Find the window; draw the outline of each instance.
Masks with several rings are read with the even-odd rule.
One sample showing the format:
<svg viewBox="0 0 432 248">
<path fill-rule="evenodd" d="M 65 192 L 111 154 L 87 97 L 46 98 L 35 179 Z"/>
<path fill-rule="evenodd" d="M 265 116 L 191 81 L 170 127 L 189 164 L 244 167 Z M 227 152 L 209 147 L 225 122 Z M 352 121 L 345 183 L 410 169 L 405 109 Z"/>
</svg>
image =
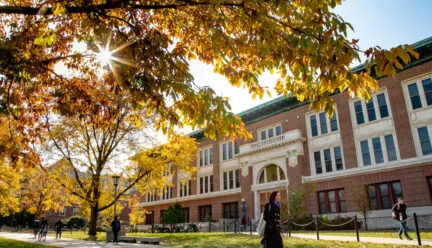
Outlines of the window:
<svg viewBox="0 0 432 248">
<path fill-rule="evenodd" d="M 398 197 L 402 196 L 402 190 L 400 182 L 396 181 L 397 182 L 393 182 L 374 184 L 368 186 L 368 194 L 370 207 L 372 210 L 385 209 L 390 209 L 397 201 Z"/>
<path fill-rule="evenodd" d="M 311 131 L 310 134 L 313 138 L 314 137 L 332 132 L 338 131 L 337 113 L 335 112 L 333 116 L 329 119 L 325 113 L 326 112 L 322 112 L 318 114 L 312 114 L 309 118 L 310 122 L 310 127 Z M 318 122 L 319 120 L 319 124 L 318 126 Z"/>
<path fill-rule="evenodd" d="M 322 151 L 318 151 L 314 152 L 314 160 L 313 164 L 315 165 L 315 174 L 329 173 L 338 170 L 343 170 L 343 164 L 342 151 L 340 146 L 338 146 L 333 148 L 325 149 Z M 324 167 L 325 171 L 323 170 L 323 166 L 322 161 L 324 161 Z"/>
<path fill-rule="evenodd" d="M 320 122 L 321 134 L 326 134 L 328 132 L 327 125 L 327 118 L 325 113 L 323 112 L 322 111 L 319 115 Z"/>
<path fill-rule="evenodd" d="M 429 190 L 432 198 L 432 176 L 428 176 L 430 177 L 427 177 L 428 184 L 429 186 Z"/>
<path fill-rule="evenodd" d="M 364 119 L 362 106 L 361 101 L 358 101 L 354 103 L 355 110 L 357 123 L 359 126 L 359 124 L 363 124 L 365 122 Z"/>
<path fill-rule="evenodd" d="M 417 129 L 420 143 L 420 146 L 422 151 L 422 155 L 427 155 L 432 154 L 432 147 L 429 134 L 428 129 L 427 127 L 422 127 Z"/>
<path fill-rule="evenodd" d="M 382 94 L 378 94 L 377 97 L 378 105 L 381 119 L 389 116 L 389 112 L 387 106 L 386 98 L 384 93 L 380 93 Z"/>
<path fill-rule="evenodd" d="M 240 186 L 240 170 L 238 169 L 236 170 L 227 171 L 223 172 L 223 189 L 226 190 L 230 189 L 239 188 Z"/>
<path fill-rule="evenodd" d="M 432 77 L 429 76 L 429 77 L 421 79 L 419 81 L 411 83 L 412 84 L 407 85 L 407 93 L 408 93 L 411 104 L 411 106 L 413 110 L 420 109 L 420 108 L 432 105 Z"/>
<path fill-rule="evenodd" d="M 199 206 L 199 218 L 200 222 L 205 222 L 211 220 L 212 220 L 212 206 L 210 205 L 206 205 L 204 206 Z"/>
<path fill-rule="evenodd" d="M 229 160 L 234 158 L 234 153 L 238 153 L 239 152 L 235 152 L 236 145 L 235 144 L 233 145 L 232 141 L 229 141 L 222 144 L 222 160 L 224 161 Z"/>
<path fill-rule="evenodd" d="M 172 187 L 168 186 L 165 186 L 163 189 L 162 196 L 162 200 L 164 200 L 171 199 L 172 197 Z"/>
<path fill-rule="evenodd" d="M 366 140 L 361 141 L 360 144 L 362 162 L 363 166 L 368 166 L 374 164 L 380 164 L 393 161 L 398 160 L 398 153 L 393 135 L 389 134 L 387 135 L 370 138 Z M 370 147 L 372 150 L 371 152 Z"/>
<path fill-rule="evenodd" d="M 146 213 L 145 216 L 145 225 L 151 225 L 153 224 L 154 216 L 154 211 L 151 211 L 151 213 Z"/>
<path fill-rule="evenodd" d="M 79 207 L 73 207 L 73 216 L 75 216 L 79 215 Z"/>
<path fill-rule="evenodd" d="M 374 106 L 373 99 L 370 99 L 368 103 L 366 104 L 368 116 L 369 121 L 373 121 L 376 120 L 376 115 Z"/>
<path fill-rule="evenodd" d="M 200 150 L 199 156 L 200 156 L 199 162 L 199 166 L 201 167 L 203 166 L 212 165 L 213 163 L 214 157 L 213 153 L 213 149 L 214 148 L 210 147 L 208 148 L 207 148 Z"/>
<path fill-rule="evenodd" d="M 276 125 L 278 126 L 274 126 L 259 130 L 258 132 L 259 134 L 260 140 L 264 140 L 268 138 L 270 138 L 281 135 L 282 133 L 282 129 L 281 125 Z"/>
<path fill-rule="evenodd" d="M 156 194 L 153 192 L 148 192 L 147 195 L 147 202 L 152 202 L 156 200 Z"/>
<path fill-rule="evenodd" d="M 59 212 L 59 216 L 65 216 L 66 212 L 66 207 L 65 207 Z"/>
<path fill-rule="evenodd" d="M 269 164 L 271 165 L 267 165 L 261 172 L 261 173 L 259 177 L 259 182 L 260 184 L 273 182 L 278 181 L 285 180 L 286 178 L 282 169 L 278 166 L 274 164 Z"/>
<path fill-rule="evenodd" d="M 381 91 L 381 93 L 375 94 L 370 98 L 368 102 L 365 102 L 365 100 L 358 100 L 352 103 L 353 104 L 352 109 L 354 111 L 357 125 L 359 125 L 370 122 L 389 117 L 390 115 L 389 107 L 387 103 L 388 102 L 386 94 L 386 91 Z M 365 117 L 364 111 L 366 109 L 367 119 Z"/>
<path fill-rule="evenodd" d="M 232 202 L 228 203 L 223 203 L 223 218 L 226 219 L 237 219 L 239 218 L 238 209 L 238 202 Z"/>
<path fill-rule="evenodd" d="M 179 193 L 180 197 L 190 196 L 192 193 L 191 180 L 186 180 L 188 181 L 181 181 L 180 184 L 180 191 Z"/>
<path fill-rule="evenodd" d="M 415 83 L 408 85 L 408 90 L 411 102 L 412 108 L 413 109 L 417 109 L 422 108 L 422 104 L 418 89 L 417 84 L 418 83 Z"/>
<path fill-rule="evenodd" d="M 190 219 L 189 210 L 189 208 L 183 208 L 181 209 L 182 213 L 183 217 L 184 215 L 184 219 L 185 223 L 189 223 Z"/>
<path fill-rule="evenodd" d="M 208 175 L 210 176 L 206 176 L 200 177 L 199 183 L 200 185 L 200 194 L 209 193 L 209 192 L 213 192 L 213 175 Z"/>
<path fill-rule="evenodd" d="M 314 137 L 318 135 L 318 131 L 316 117 L 315 115 L 314 115 L 310 117 L 311 128 L 312 136 Z"/>
<path fill-rule="evenodd" d="M 336 190 L 324 191 L 318 192 L 318 200 L 319 210 L 320 214 L 337 213 L 346 212 L 346 202 L 344 193 L 344 189 L 338 189 Z"/>
</svg>

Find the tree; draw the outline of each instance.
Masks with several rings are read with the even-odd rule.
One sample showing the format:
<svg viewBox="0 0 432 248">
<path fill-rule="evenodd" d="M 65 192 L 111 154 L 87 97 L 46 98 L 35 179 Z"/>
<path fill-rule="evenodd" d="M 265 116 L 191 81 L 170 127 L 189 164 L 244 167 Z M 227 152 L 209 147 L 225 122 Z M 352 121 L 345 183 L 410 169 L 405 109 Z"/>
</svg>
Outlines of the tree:
<svg viewBox="0 0 432 248">
<path fill-rule="evenodd" d="M 299 187 L 298 187 L 296 191 L 291 193 L 288 197 L 287 201 L 286 202 L 282 202 L 281 211 L 281 216 L 282 222 L 290 220 L 293 220 L 300 217 L 304 214 L 305 206 L 304 200 L 309 193 L 314 192 L 315 192 L 315 185 L 313 184 L 306 184 Z"/>
<path fill-rule="evenodd" d="M 143 208 L 139 206 L 140 200 L 138 196 L 136 195 L 135 195 L 131 197 L 128 204 L 130 209 L 129 217 L 130 225 L 134 227 L 136 230 L 137 225 L 142 223 L 145 221 L 146 215 L 146 214 L 150 212 L 147 211 Z"/>
<path fill-rule="evenodd" d="M 177 202 L 177 203 L 170 205 L 167 210 L 163 213 L 162 218 L 162 223 L 165 224 L 174 225 L 179 223 L 183 223 L 185 221 L 185 217 L 183 214 L 180 203 Z"/>
<path fill-rule="evenodd" d="M 363 186 L 365 185 L 358 185 L 354 187 L 353 188 L 352 193 L 354 196 L 354 202 L 356 206 L 358 211 L 363 215 L 365 225 L 365 229 L 368 230 L 367 219 L 371 209 L 367 189 Z"/>
</svg>

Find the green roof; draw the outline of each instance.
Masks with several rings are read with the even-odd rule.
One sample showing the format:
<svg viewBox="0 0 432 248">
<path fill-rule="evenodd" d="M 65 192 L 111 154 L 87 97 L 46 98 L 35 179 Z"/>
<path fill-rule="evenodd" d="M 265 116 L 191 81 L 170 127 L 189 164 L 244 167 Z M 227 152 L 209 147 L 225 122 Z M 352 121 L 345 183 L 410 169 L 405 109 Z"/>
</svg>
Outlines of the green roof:
<svg viewBox="0 0 432 248">
<path fill-rule="evenodd" d="M 279 96 L 271 100 L 258 105 L 249 109 L 242 111 L 236 115 L 240 116 L 245 124 L 250 124 L 270 117 L 278 114 L 306 104 L 308 104 L 297 101 L 295 97 L 288 96 L 288 97 L 283 96 Z M 407 69 L 412 67 L 426 62 L 432 60 L 432 36 L 412 44 L 415 50 L 420 53 L 420 58 L 405 66 L 404 69 Z M 188 134 L 188 136 L 203 137 L 203 130 L 197 130 Z M 364 64 L 362 64 L 352 68 L 351 71 L 357 73 L 364 70 L 365 68 Z"/>
</svg>

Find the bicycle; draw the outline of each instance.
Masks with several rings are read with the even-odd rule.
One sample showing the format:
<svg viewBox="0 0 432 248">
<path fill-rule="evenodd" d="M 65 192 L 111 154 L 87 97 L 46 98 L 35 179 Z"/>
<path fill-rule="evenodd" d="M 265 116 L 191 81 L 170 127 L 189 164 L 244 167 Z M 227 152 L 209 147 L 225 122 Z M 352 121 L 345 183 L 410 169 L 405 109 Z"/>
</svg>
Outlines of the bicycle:
<svg viewBox="0 0 432 248">
<path fill-rule="evenodd" d="M 41 228 L 41 229 L 38 236 L 38 240 L 41 241 L 46 241 L 46 237 L 48 232 L 48 227 L 45 227 Z"/>
</svg>

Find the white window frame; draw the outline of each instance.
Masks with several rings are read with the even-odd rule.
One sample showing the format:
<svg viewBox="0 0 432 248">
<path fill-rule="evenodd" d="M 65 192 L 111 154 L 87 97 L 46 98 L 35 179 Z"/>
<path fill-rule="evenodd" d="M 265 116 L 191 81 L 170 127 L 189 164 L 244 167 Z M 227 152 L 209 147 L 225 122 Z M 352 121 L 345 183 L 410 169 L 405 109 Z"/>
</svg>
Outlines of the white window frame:
<svg viewBox="0 0 432 248">
<path fill-rule="evenodd" d="M 59 211 L 59 216 L 66 216 L 66 207 L 63 207 L 63 211 Z"/>
<path fill-rule="evenodd" d="M 220 190 L 222 191 L 227 190 L 240 189 L 241 187 L 241 170 L 239 169 L 232 169 L 230 170 L 226 170 L 221 172 L 222 177 L 221 175 L 220 179 L 221 177 Z M 229 182 L 230 178 L 229 173 L 230 172 L 232 171 L 233 175 L 233 188 L 230 188 Z M 236 174 L 236 170 L 239 170 L 239 175 L 240 183 L 239 187 L 236 187 L 236 178 L 237 180 Z M 227 173 L 227 189 L 224 189 L 224 173 Z"/>
<path fill-rule="evenodd" d="M 312 150 L 310 154 L 310 164 L 312 175 L 317 175 L 315 176 L 324 175 L 340 172 L 346 170 L 344 156 L 344 152 L 342 144 L 336 144 L 338 145 L 334 145 L 323 147 L 318 150 Z M 340 147 L 343 167 L 342 170 L 336 170 L 336 161 L 335 159 L 334 148 L 339 147 Z M 326 169 L 324 155 L 324 150 L 328 150 L 329 148 L 331 157 L 332 165 L 332 172 L 327 172 Z M 319 151 L 320 153 L 321 163 L 322 169 L 322 173 L 317 174 L 319 173 L 316 172 L 315 163 L 314 153 Z"/>
<path fill-rule="evenodd" d="M 78 216 L 79 214 L 79 207 L 73 207 L 73 212 L 72 216 Z"/>
<path fill-rule="evenodd" d="M 387 88 L 381 88 L 381 89 L 373 93 L 371 98 L 373 99 L 375 112 L 376 120 L 370 121 L 367 112 L 367 104 L 365 100 L 356 97 L 349 100 L 349 106 L 351 115 L 352 125 L 354 127 L 362 126 L 367 125 L 370 123 L 374 123 L 381 120 L 392 119 L 392 112 L 391 105 L 389 99 Z M 379 94 L 384 93 L 385 98 L 389 116 L 382 118 L 380 112 L 377 97 Z M 354 104 L 359 101 L 361 101 L 364 123 L 360 124 L 357 123 L 357 119 Z"/>
<path fill-rule="evenodd" d="M 418 133 L 418 128 L 424 127 L 428 127 L 427 128 L 430 140 L 432 140 L 432 124 L 428 124 L 423 123 L 413 126 L 413 136 L 417 157 L 432 157 L 432 154 L 427 155 L 423 155 L 422 148 L 421 149 L 420 139 Z M 432 141 L 431 142 L 432 144 Z"/>
<path fill-rule="evenodd" d="M 381 134 L 372 136 L 362 139 L 360 139 L 356 142 L 357 152 L 358 163 L 359 167 L 370 167 L 386 165 L 386 164 L 400 161 L 401 160 L 398 142 L 397 141 L 397 137 L 395 132 L 387 132 Z M 392 161 L 388 161 L 387 147 L 385 141 L 385 136 L 387 136 L 388 135 L 392 135 L 393 137 L 393 141 L 395 146 L 396 154 L 397 159 Z M 379 137 L 381 145 L 384 161 L 385 162 L 377 164 L 375 160 L 375 156 L 373 148 L 372 139 L 376 138 Z M 361 150 L 361 145 L 360 143 L 365 140 L 369 141 L 368 142 L 369 152 L 371 161 L 371 165 L 364 165 L 363 160 L 363 158 Z"/>
<path fill-rule="evenodd" d="M 267 182 L 267 178 L 266 169 L 270 164 L 268 165 L 263 167 L 259 173 L 258 176 L 258 180 L 257 184 L 265 184 L 269 183 L 280 182 L 284 180 L 287 180 L 287 176 L 283 169 L 283 168 L 276 164 L 273 165 L 276 165 L 278 169 L 277 170 L 277 181 L 269 182 Z M 260 183 L 260 180 L 261 174 L 264 174 L 264 183 Z M 284 174 L 285 178 L 281 180 L 280 171 L 282 171 L 285 175 Z"/>
<path fill-rule="evenodd" d="M 235 142 L 232 142 L 231 140 L 227 140 L 225 141 L 220 143 L 220 161 L 224 162 L 229 161 L 235 159 L 235 155 L 239 153 L 236 153 L 235 150 Z M 223 157 L 223 145 L 226 144 L 227 150 L 227 159 L 224 160 Z M 229 145 L 230 141 L 232 143 L 232 158 L 229 158 Z"/>
<path fill-rule="evenodd" d="M 146 199 L 145 198 L 146 202 L 152 202 L 156 201 L 156 195 L 154 191 L 149 191 L 151 192 L 147 192 Z"/>
<path fill-rule="evenodd" d="M 264 127 L 258 129 L 257 132 L 257 140 L 262 141 L 261 134 L 262 131 L 266 131 L 266 138 L 265 140 L 277 137 L 278 135 L 276 135 L 276 127 L 280 126 L 281 130 L 281 134 L 279 135 L 284 135 L 283 134 L 282 124 L 280 123 L 274 123 L 274 124 Z M 273 137 L 269 138 L 269 129 L 273 129 Z"/>
<path fill-rule="evenodd" d="M 427 78 L 432 78 L 432 73 L 428 73 L 428 74 L 423 75 L 403 82 L 402 85 L 405 101 L 408 111 L 408 112 L 412 112 L 421 111 L 425 109 L 431 108 L 432 110 L 432 105 L 427 105 L 425 93 L 423 87 L 422 80 L 429 79 Z M 408 89 L 408 85 L 414 84 L 412 83 L 416 83 L 419 92 L 420 98 L 422 105 L 422 107 L 417 109 L 413 109 L 412 106 L 411 100 Z"/>
<path fill-rule="evenodd" d="M 214 178 L 213 174 L 207 174 L 205 175 L 200 175 L 197 179 L 197 194 L 201 195 L 205 195 L 211 193 L 212 193 L 211 188 L 211 177 L 212 175 L 214 180 Z M 200 188 L 200 178 L 203 178 L 203 193 L 201 193 Z M 207 191 L 206 193 L 205 186 L 205 177 L 208 177 L 208 186 Z M 214 190 L 214 183 L 213 185 L 213 192 Z"/>
<path fill-rule="evenodd" d="M 331 131 L 331 124 L 330 119 L 327 114 L 325 114 L 326 118 L 327 128 L 328 132 L 326 134 L 322 134 L 319 116 L 320 113 L 324 113 L 324 111 L 316 112 L 311 111 L 305 114 L 305 119 L 307 131 L 308 139 L 312 139 L 340 132 L 340 128 L 338 112 L 335 104 L 334 106 L 334 115 L 336 115 L 337 125 L 337 130 L 335 131 Z M 310 120 L 311 116 L 315 116 L 317 123 L 317 129 L 318 135 L 316 136 L 312 136 L 312 129 L 311 122 Z"/>
<path fill-rule="evenodd" d="M 168 200 L 173 198 L 171 196 L 173 188 L 172 186 L 164 186 L 164 188 L 162 190 L 162 200 Z"/>
<path fill-rule="evenodd" d="M 199 149 L 197 157 L 197 168 L 201 168 L 209 166 L 212 166 L 214 162 L 214 150 L 213 146 L 211 145 L 204 147 Z M 213 150 L 213 163 L 209 163 L 211 162 L 210 155 L 210 148 L 212 148 Z M 208 150 L 208 164 L 205 164 L 205 151 Z M 203 151 L 204 161 L 202 166 L 200 166 L 201 156 L 201 151 Z"/>
<path fill-rule="evenodd" d="M 179 198 L 186 197 L 192 195 L 192 191 L 190 195 L 189 192 L 189 187 L 192 187 L 192 183 L 191 179 L 182 179 L 184 180 L 179 180 L 178 187 L 178 194 Z M 183 189 L 181 192 L 181 188 L 182 190 L 186 184 L 186 190 L 187 188 L 186 194 Z M 179 193 L 182 192 L 182 195 Z"/>
</svg>

